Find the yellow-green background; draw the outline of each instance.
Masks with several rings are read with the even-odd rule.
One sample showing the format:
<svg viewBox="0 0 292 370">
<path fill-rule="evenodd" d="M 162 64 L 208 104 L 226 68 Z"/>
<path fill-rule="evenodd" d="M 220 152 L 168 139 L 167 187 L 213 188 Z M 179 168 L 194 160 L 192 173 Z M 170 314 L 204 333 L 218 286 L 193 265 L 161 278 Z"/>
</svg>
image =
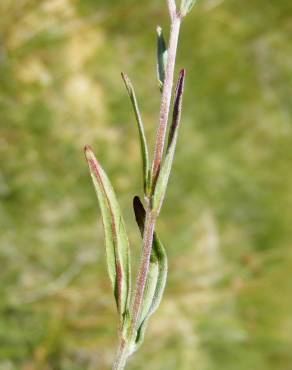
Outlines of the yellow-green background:
<svg viewBox="0 0 292 370">
<path fill-rule="evenodd" d="M 138 256 L 140 245 L 131 207 L 132 197 L 141 193 L 141 174 L 137 130 L 119 71 L 126 71 L 133 80 L 140 100 L 148 137 L 153 148 L 158 118 L 159 98 L 155 70 L 155 28 L 160 23 L 168 33 L 168 17 L 164 0 L 0 0 L 0 7 L 0 271 L 0 370 L 86 370 L 109 369 L 116 349 L 116 320 L 114 304 L 105 265 L 103 237 L 100 214 L 82 151 L 83 144 L 91 144 L 113 182 L 123 209 L 135 261 Z M 292 3 L 288 0 L 202 0 L 183 25 L 178 53 L 178 68 L 187 68 L 186 95 L 176 159 L 166 202 L 158 226 L 169 256 L 169 277 L 166 292 L 160 308 L 151 320 L 144 345 L 128 365 L 131 370 L 292 370 L 292 364 L 292 89 Z"/>
</svg>

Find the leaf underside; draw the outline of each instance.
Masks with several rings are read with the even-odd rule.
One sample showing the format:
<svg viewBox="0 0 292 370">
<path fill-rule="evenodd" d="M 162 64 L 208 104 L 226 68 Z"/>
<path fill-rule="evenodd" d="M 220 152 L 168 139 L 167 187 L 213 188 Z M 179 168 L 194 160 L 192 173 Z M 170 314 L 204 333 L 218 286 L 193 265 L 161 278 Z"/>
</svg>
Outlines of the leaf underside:
<svg viewBox="0 0 292 370">
<path fill-rule="evenodd" d="M 89 166 L 90 172 L 97 195 L 99 204 L 101 211 L 105 237 L 107 263 L 109 275 L 112 285 L 121 323 L 129 305 L 130 285 L 131 281 L 130 270 L 130 258 L 129 245 L 125 226 L 117 199 L 111 183 L 106 174 L 95 157 L 90 147 L 86 145 L 85 150 L 86 158 Z"/>
</svg>

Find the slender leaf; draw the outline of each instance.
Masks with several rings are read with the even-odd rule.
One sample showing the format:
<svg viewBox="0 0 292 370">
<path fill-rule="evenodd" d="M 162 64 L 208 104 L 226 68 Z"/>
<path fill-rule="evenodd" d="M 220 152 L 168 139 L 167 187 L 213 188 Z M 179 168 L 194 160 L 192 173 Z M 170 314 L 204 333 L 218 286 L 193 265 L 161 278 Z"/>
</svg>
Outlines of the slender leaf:
<svg viewBox="0 0 292 370">
<path fill-rule="evenodd" d="M 181 3 L 180 12 L 183 17 L 187 15 L 191 10 L 197 1 L 198 0 L 182 0 Z"/>
<path fill-rule="evenodd" d="M 131 280 L 130 273 L 130 255 L 128 239 L 124 223 L 118 202 L 110 181 L 94 155 L 90 147 L 86 145 L 85 150 L 86 158 L 89 166 L 90 172 L 97 195 L 101 211 L 105 235 L 107 262 L 109 275 L 113 288 L 121 323 L 129 305 L 130 287 Z"/>
<path fill-rule="evenodd" d="M 165 250 L 155 231 L 154 236 L 152 250 L 150 260 L 149 271 L 147 277 L 147 282 L 146 284 L 139 327 L 137 332 L 136 343 L 137 347 L 143 342 L 144 334 L 150 316 L 154 313 L 160 304 L 165 287 L 167 275 L 167 258 Z M 140 198 L 136 196 L 134 199 L 133 204 L 136 220 L 140 230 L 141 236 L 143 236 L 146 213 Z"/>
<path fill-rule="evenodd" d="M 165 158 L 160 171 L 155 188 L 153 198 L 153 209 L 158 213 L 159 213 L 165 194 L 170 174 L 174 156 L 176 145 L 181 115 L 182 99 L 184 90 L 185 70 L 182 70 L 179 77 L 176 90 L 173 113 L 172 124 L 170 128 L 169 133 L 168 145 Z"/>
<path fill-rule="evenodd" d="M 150 169 L 148 149 L 143 123 L 138 104 L 135 92 L 131 82 L 129 78 L 126 74 L 122 73 L 122 77 L 124 81 L 127 90 L 133 107 L 138 127 L 140 142 L 140 147 L 143 165 L 143 178 L 144 190 L 145 194 L 149 194 L 150 178 Z"/>
<path fill-rule="evenodd" d="M 162 91 L 165 79 L 166 69 L 168 54 L 168 53 L 165 41 L 163 34 L 162 29 L 159 25 L 157 28 L 157 75 L 159 83 L 160 89 Z"/>
</svg>

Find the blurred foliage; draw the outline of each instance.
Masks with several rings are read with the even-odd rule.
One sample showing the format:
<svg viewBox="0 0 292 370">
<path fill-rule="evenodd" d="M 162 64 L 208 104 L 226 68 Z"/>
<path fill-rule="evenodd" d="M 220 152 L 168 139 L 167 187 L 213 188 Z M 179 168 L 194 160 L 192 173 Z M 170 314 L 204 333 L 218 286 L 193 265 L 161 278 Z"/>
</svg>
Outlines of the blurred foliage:
<svg viewBox="0 0 292 370">
<path fill-rule="evenodd" d="M 139 256 L 139 239 L 131 208 L 131 199 L 140 189 L 139 147 L 134 118 L 119 74 L 121 70 L 128 72 L 136 87 L 152 144 L 158 118 L 159 94 L 155 77 L 155 26 L 160 23 L 166 30 L 168 19 L 164 1 L 109 0 L 0 0 L 0 231 L 0 282 L 0 370 L 84 370 L 109 369 L 116 347 L 115 308 L 105 265 L 103 239 L 100 216 L 82 150 L 83 144 L 91 144 L 113 181 L 123 208 L 131 239 L 133 255 Z M 160 235 L 169 252 L 170 269 L 168 286 L 161 307 L 151 321 L 144 346 L 130 362 L 129 369 L 176 370 L 292 370 L 292 285 L 290 281 L 292 266 L 292 62 L 292 3 L 287 0 L 205 0 L 200 2 L 183 25 L 177 68 L 186 67 L 188 71 L 183 119 L 176 160 L 167 200 L 159 223 Z"/>
</svg>

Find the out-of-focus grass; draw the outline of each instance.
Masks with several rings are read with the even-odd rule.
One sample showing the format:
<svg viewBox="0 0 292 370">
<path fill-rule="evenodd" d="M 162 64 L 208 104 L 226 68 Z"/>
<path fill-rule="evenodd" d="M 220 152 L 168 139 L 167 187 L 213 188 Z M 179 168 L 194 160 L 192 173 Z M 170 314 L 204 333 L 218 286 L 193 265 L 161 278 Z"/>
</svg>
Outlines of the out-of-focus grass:
<svg viewBox="0 0 292 370">
<path fill-rule="evenodd" d="M 141 189 L 137 133 L 125 91 L 119 76 L 121 70 L 128 72 L 136 86 L 147 126 L 147 134 L 153 135 L 157 125 L 159 93 L 155 79 L 155 28 L 157 24 L 168 25 L 164 1 L 106 0 L 1 0 L 0 9 L 0 230 L 0 282 L 0 370 L 81 370 L 109 369 L 115 349 L 115 310 L 105 266 L 101 222 L 82 151 L 83 144 L 91 144 L 113 181 L 124 211 L 135 257 L 140 248 L 131 208 L 131 197 Z M 169 281 L 163 303 L 151 322 L 144 346 L 129 364 L 129 369 L 229 370 L 292 370 L 292 321 L 291 314 L 292 172 L 292 87 L 292 5 L 286 0 L 271 2 L 260 0 L 205 0 L 200 3 L 183 25 L 177 67 L 186 66 L 188 73 L 182 127 L 174 170 L 167 199 L 159 225 L 160 234 L 168 250 L 170 264 Z"/>
</svg>

